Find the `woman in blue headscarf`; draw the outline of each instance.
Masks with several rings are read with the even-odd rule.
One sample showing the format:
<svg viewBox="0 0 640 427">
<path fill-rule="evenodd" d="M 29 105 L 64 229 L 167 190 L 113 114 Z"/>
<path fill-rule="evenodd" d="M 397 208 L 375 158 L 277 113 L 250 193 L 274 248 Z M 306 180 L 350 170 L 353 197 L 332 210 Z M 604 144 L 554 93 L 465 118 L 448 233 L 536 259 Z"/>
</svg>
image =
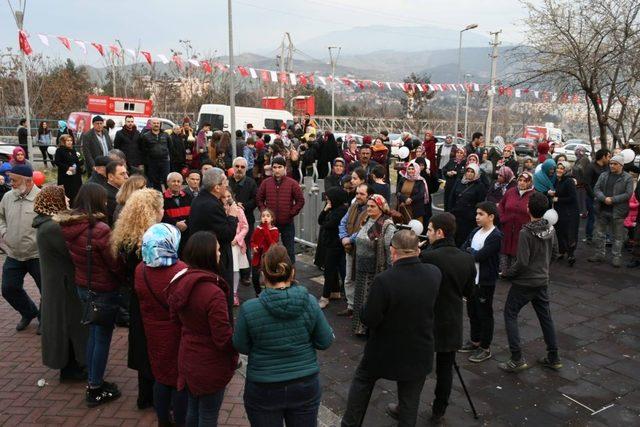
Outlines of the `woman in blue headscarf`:
<svg viewBox="0 0 640 427">
<path fill-rule="evenodd" d="M 547 159 L 542 164 L 539 170 L 534 175 L 533 181 L 535 190 L 544 194 L 550 199 L 550 203 L 549 206 L 551 206 L 551 201 L 555 195 L 556 173 L 555 175 L 556 165 L 554 159 Z"/>
<path fill-rule="evenodd" d="M 70 129 L 68 128 L 67 123 L 67 122 L 63 120 L 60 120 L 56 123 L 58 124 L 57 141 L 59 145 L 59 140 L 62 135 L 69 135 L 73 141 L 73 145 L 75 145 L 75 137 L 74 132 Z"/>
<path fill-rule="evenodd" d="M 186 270 L 187 265 L 178 259 L 178 250 L 181 232 L 173 225 L 161 223 L 151 226 L 144 234 L 142 240 L 142 262 L 137 266 L 135 274 L 135 290 L 138 297 L 141 315 L 147 341 L 147 348 L 152 372 L 155 379 L 153 390 L 153 402 L 160 425 L 184 425 L 186 416 L 187 398 L 186 390 L 177 391 L 178 375 L 178 354 L 181 335 L 181 329 L 179 324 L 171 320 L 165 291 L 172 279 Z"/>
</svg>

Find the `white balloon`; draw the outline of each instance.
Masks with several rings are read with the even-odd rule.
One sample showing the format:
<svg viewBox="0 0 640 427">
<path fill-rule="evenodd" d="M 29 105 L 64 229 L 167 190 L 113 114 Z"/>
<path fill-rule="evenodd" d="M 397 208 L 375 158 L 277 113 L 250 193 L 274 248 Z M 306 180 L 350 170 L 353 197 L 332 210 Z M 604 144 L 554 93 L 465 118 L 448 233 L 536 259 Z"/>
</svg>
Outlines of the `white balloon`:
<svg viewBox="0 0 640 427">
<path fill-rule="evenodd" d="M 49 146 L 47 149 L 48 154 L 52 156 L 54 156 L 56 152 L 57 148 L 56 146 Z"/>
<path fill-rule="evenodd" d="M 404 146 L 398 149 L 398 155 L 400 159 L 405 159 L 409 157 L 410 151 L 408 147 Z"/>
<path fill-rule="evenodd" d="M 547 220 L 552 226 L 556 224 L 557 223 L 559 218 L 556 210 L 552 208 L 552 209 L 547 210 L 543 216 L 543 218 Z"/>
<path fill-rule="evenodd" d="M 424 229 L 423 225 L 419 220 L 413 219 L 409 221 L 408 225 L 416 235 L 420 235 L 423 231 Z"/>
<path fill-rule="evenodd" d="M 630 163 L 635 159 L 635 152 L 631 149 L 623 149 L 620 154 L 623 156 L 625 164 Z"/>
</svg>

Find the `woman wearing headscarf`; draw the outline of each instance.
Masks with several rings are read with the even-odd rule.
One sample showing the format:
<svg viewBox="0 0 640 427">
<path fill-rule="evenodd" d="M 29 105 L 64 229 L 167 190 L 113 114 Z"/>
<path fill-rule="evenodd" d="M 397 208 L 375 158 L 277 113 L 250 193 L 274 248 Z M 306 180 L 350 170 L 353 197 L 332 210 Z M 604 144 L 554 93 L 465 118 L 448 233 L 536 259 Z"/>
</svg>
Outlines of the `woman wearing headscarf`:
<svg viewBox="0 0 640 427">
<path fill-rule="evenodd" d="M 347 214 L 347 194 L 341 187 L 335 187 L 328 190 L 326 194 L 327 198 L 327 203 L 318 218 L 318 223 L 320 227 L 320 240 L 324 249 L 324 284 L 322 296 L 319 302 L 321 308 L 325 308 L 329 303 L 330 299 L 340 299 L 340 276 L 344 277 L 345 265 L 345 255 L 344 248 L 339 237 L 338 227 L 342 219 Z"/>
<path fill-rule="evenodd" d="M 147 349 L 152 372 L 155 379 L 153 387 L 153 402 L 159 426 L 184 425 L 185 421 L 188 395 L 185 390 L 178 391 L 178 357 L 181 334 L 180 325 L 171 319 L 166 291 L 171 281 L 178 273 L 187 268 L 186 264 L 178 259 L 178 251 L 181 235 L 179 230 L 171 225 L 162 223 L 151 226 L 144 234 L 142 240 L 142 261 L 137 267 L 135 273 L 135 290 L 139 303 L 141 317 L 147 339 Z"/>
<path fill-rule="evenodd" d="M 466 151 L 464 147 L 458 147 L 455 151 L 454 157 L 447 163 L 443 169 L 443 175 L 445 179 L 444 204 L 444 210 L 449 213 L 450 210 L 450 202 L 451 194 L 457 180 L 464 175 L 466 164 Z"/>
<path fill-rule="evenodd" d="M 486 187 L 481 181 L 481 175 L 479 167 L 476 163 L 470 163 L 466 167 L 463 177 L 457 181 L 451 194 L 450 204 L 450 211 L 456 218 L 456 227 L 455 238 L 456 246 L 459 247 L 464 243 L 471 232 L 476 226 L 476 205 L 486 199 Z"/>
<path fill-rule="evenodd" d="M 59 138 L 64 135 L 69 135 L 72 139 L 74 145 L 75 143 L 75 137 L 74 132 L 70 129 L 68 128 L 67 123 L 67 122 L 63 120 L 59 120 L 58 123 L 57 139 L 58 144 L 60 143 Z"/>
<path fill-rule="evenodd" d="M 551 205 L 552 199 L 555 194 L 556 174 L 555 176 L 556 162 L 552 159 L 547 159 L 542 164 L 539 170 L 534 174 L 533 181 L 535 190 L 544 194 L 549 198 L 549 205 Z"/>
<path fill-rule="evenodd" d="M 541 164 L 545 162 L 546 160 L 551 158 L 550 154 L 549 153 L 550 148 L 549 144 L 545 141 L 541 141 L 543 142 L 538 143 L 537 147 L 538 155 L 538 163 Z"/>
<path fill-rule="evenodd" d="M 569 266 L 573 266 L 576 260 L 574 253 L 577 245 L 578 233 L 580 219 L 576 187 L 574 180 L 569 174 L 570 168 L 568 162 L 560 162 L 557 166 L 556 172 L 557 176 L 556 190 L 553 199 L 554 207 L 558 214 L 558 221 L 555 225 L 557 236 L 560 256 L 563 257 L 566 255 Z"/>
<path fill-rule="evenodd" d="M 37 215 L 33 222 L 33 227 L 37 229 L 36 236 L 40 262 L 41 276 L 41 313 L 42 353 L 43 364 L 52 369 L 60 369 L 60 382 L 86 380 L 87 376 L 84 370 L 89 328 L 81 323 L 82 315 L 82 304 L 78 296 L 75 281 L 75 268 L 59 224 L 52 220 L 52 216 L 68 209 L 64 188 L 60 186 L 46 186 L 37 195 L 34 202 L 34 211 Z"/>
<path fill-rule="evenodd" d="M 503 147 L 502 157 L 496 162 L 495 169 L 496 175 L 498 174 L 500 169 L 504 166 L 509 167 L 513 174 L 517 174 L 519 169 L 519 162 L 515 156 L 515 152 L 514 148 L 512 144 L 508 144 Z"/>
<path fill-rule="evenodd" d="M 501 223 L 503 235 L 503 239 L 501 247 L 501 264 L 500 268 L 504 274 L 515 260 L 517 250 L 519 235 L 521 228 L 530 221 L 528 209 L 528 202 L 530 197 L 533 192 L 533 176 L 529 171 L 524 171 L 518 177 L 516 186 L 506 191 L 498 206 L 499 216 Z"/>
<path fill-rule="evenodd" d="M 353 318 L 353 330 L 356 335 L 362 336 L 366 334 L 366 327 L 360 320 L 360 310 L 367 300 L 370 287 L 375 275 L 383 271 L 391 264 L 390 249 L 391 240 L 396 229 L 389 214 L 389 205 L 383 197 L 374 193 L 367 201 L 367 220 L 357 233 L 355 246 L 356 250 L 356 281 L 354 297 Z"/>
<path fill-rule="evenodd" d="M 479 168 L 480 177 L 479 178 L 483 185 L 488 189 L 490 185 L 490 181 L 489 179 L 491 175 L 486 173 L 484 169 L 481 168 L 481 162 L 480 157 L 477 153 L 472 153 L 467 157 L 466 164 L 467 168 L 471 164 L 476 164 Z M 483 149 L 482 148 L 478 150 L 481 154 Z"/>
<path fill-rule="evenodd" d="M 421 168 L 415 161 L 411 161 L 407 166 L 406 171 L 400 173 L 397 186 L 398 210 L 410 219 L 416 219 L 422 222 L 425 214 L 425 204 L 429 199 L 429 194 L 426 182 L 421 175 Z"/>
<path fill-rule="evenodd" d="M 342 157 L 338 157 L 333 160 L 331 174 L 324 179 L 325 191 L 327 191 L 333 187 L 341 187 L 342 180 L 346 173 L 346 162 Z"/>
<path fill-rule="evenodd" d="M 488 191 L 487 194 L 486 200 L 493 202 L 497 204 L 501 201 L 507 190 L 516 186 L 516 180 L 515 182 L 514 172 L 507 166 L 502 166 L 498 171 L 496 180 Z"/>
<path fill-rule="evenodd" d="M 479 164 L 481 172 L 487 177 L 489 181 L 493 175 L 493 171 L 494 169 L 493 164 L 489 158 L 489 152 L 487 148 L 482 148 L 480 154 L 480 162 Z"/>
<path fill-rule="evenodd" d="M 329 165 L 338 157 L 340 153 L 334 134 L 329 131 L 326 131 L 318 147 L 318 163 L 317 167 L 318 171 L 318 178 L 323 179 L 329 174 Z"/>
<path fill-rule="evenodd" d="M 347 167 L 349 173 L 358 165 L 359 157 L 359 152 L 357 148 L 357 141 L 352 137 L 349 134 L 346 138 L 347 142 L 347 148 L 343 149 L 342 156 L 345 160 Z"/>
<path fill-rule="evenodd" d="M 31 162 L 26 158 L 26 154 L 24 149 L 21 147 L 15 147 L 12 152 L 12 156 L 9 163 L 12 167 L 18 165 L 25 165 L 32 166 Z"/>
<path fill-rule="evenodd" d="M 417 157 L 413 160 L 420 166 L 420 175 L 426 183 L 429 197 L 425 197 L 424 207 L 425 211 L 423 219 L 423 224 L 428 224 L 429 220 L 433 214 L 432 203 L 432 194 L 438 191 L 440 186 L 440 181 L 436 176 L 436 179 L 430 179 L 429 173 L 429 169 L 427 166 L 427 159 L 423 157 Z M 432 187 L 435 185 L 435 188 Z"/>
</svg>

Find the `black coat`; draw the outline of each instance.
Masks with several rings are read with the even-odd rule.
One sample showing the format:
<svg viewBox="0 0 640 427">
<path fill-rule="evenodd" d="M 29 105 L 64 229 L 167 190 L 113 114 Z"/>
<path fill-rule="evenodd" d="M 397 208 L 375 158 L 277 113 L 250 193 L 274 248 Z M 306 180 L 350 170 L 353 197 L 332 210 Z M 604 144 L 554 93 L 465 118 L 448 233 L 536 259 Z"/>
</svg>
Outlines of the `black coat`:
<svg viewBox="0 0 640 427">
<path fill-rule="evenodd" d="M 559 248 L 560 253 L 566 253 L 569 248 L 573 248 L 577 245 L 580 217 L 576 187 L 573 178 L 567 177 L 563 177 L 562 179 L 558 179 L 556 185 L 556 196 L 559 199 L 554 203 L 554 207 L 558 214 L 558 221 L 555 225 Z"/>
<path fill-rule="evenodd" d="M 480 202 L 484 201 L 486 197 L 486 188 L 480 179 L 464 184 L 460 178 L 456 183 L 450 195 L 449 210 L 456 218 L 456 229 L 455 240 L 457 246 L 461 246 L 465 241 L 470 233 L 476 225 L 475 217 L 476 213 L 476 205 Z"/>
<path fill-rule="evenodd" d="M 368 299 L 361 312 L 361 320 L 369 329 L 369 337 L 366 344 L 361 364 L 371 375 L 398 381 L 410 381 L 432 372 L 434 345 L 434 307 L 436 303 L 442 275 L 435 266 L 421 263 L 418 257 L 399 259 L 393 266 L 375 277 L 370 289 Z"/>
<path fill-rule="evenodd" d="M 229 185 L 236 201 L 237 202 L 242 204 L 244 208 L 244 213 L 248 222 L 250 230 L 253 230 L 255 223 L 255 217 L 254 212 L 257 206 L 256 199 L 258 188 L 255 180 L 251 177 L 246 176 L 243 180 L 237 183 L 234 177 L 229 177 Z M 248 233 L 248 238 L 250 239 L 250 233 Z"/>
<path fill-rule="evenodd" d="M 108 223 L 110 227 L 113 227 L 115 221 L 114 217 L 115 211 L 117 204 L 116 197 L 119 189 L 115 187 L 107 182 L 104 186 L 107 192 L 107 207 Z"/>
<path fill-rule="evenodd" d="M 57 180 L 58 185 L 62 185 L 64 187 L 66 196 L 72 201 L 74 200 L 82 184 L 82 170 L 83 166 L 80 161 L 76 153 L 75 149 L 69 149 L 65 147 L 59 147 L 56 151 L 54 161 L 58 169 Z M 74 175 L 68 175 L 67 172 L 74 163 L 76 166 L 76 171 Z"/>
<path fill-rule="evenodd" d="M 317 167 L 318 171 L 318 176 L 320 179 L 324 179 L 330 171 L 330 164 L 340 155 L 340 151 L 333 135 L 332 135 L 325 141 L 319 143 L 318 150 L 318 163 Z"/>
<path fill-rule="evenodd" d="M 499 270 L 499 257 L 503 234 L 497 227 L 486 237 L 483 248 L 477 251 L 471 248 L 473 238 L 480 229 L 480 227 L 476 227 L 471 233 L 461 249 L 471 254 L 474 258 L 475 262 L 479 263 L 479 284 L 493 286 L 498 278 Z"/>
<path fill-rule="evenodd" d="M 329 210 L 322 210 L 318 218 L 318 223 L 321 227 L 319 240 L 326 249 L 338 249 L 343 247 L 340 239 L 338 235 L 339 234 L 338 229 L 340 222 L 347 212 L 347 206 L 343 204 L 332 208 Z"/>
<path fill-rule="evenodd" d="M 184 167 L 186 167 L 186 149 L 184 140 L 181 135 L 172 134 L 169 140 L 170 168 L 172 172 L 181 172 Z"/>
<path fill-rule="evenodd" d="M 465 162 L 456 163 L 453 157 L 443 168 L 442 173 L 445 180 L 444 205 L 445 211 L 450 211 L 450 202 L 451 194 L 457 180 L 464 175 L 465 167 Z M 450 171 L 454 171 L 458 172 L 455 175 L 449 176 L 446 173 Z"/>
<path fill-rule="evenodd" d="M 449 352 L 456 351 L 462 347 L 463 335 L 463 297 L 469 298 L 475 282 L 476 271 L 474 257 L 456 247 L 452 238 L 439 240 L 422 252 L 421 257 L 422 262 L 434 265 L 439 268 L 443 276 L 435 306 L 434 335 L 436 352 Z"/>
<path fill-rule="evenodd" d="M 86 173 L 90 175 L 92 173 L 94 164 L 97 157 L 105 155 L 101 143 L 100 143 L 95 130 L 92 129 L 83 134 L 81 139 L 82 153 L 84 157 L 86 169 Z M 106 129 L 102 131 L 106 141 L 108 150 L 112 150 L 113 145 Z"/>
<path fill-rule="evenodd" d="M 425 193 L 429 190 L 425 187 L 425 183 L 421 180 L 415 180 L 410 197 L 412 201 L 411 205 L 407 205 L 411 210 L 413 219 L 425 216 L 425 201 L 424 203 Z M 398 198 L 398 203 L 405 203 L 408 197 L 401 192 L 403 186 L 406 180 L 407 179 L 399 175 L 398 180 L 397 189 L 396 193 Z"/>
<path fill-rule="evenodd" d="M 143 164 L 142 157 L 142 153 L 140 143 L 140 132 L 135 128 L 130 132 L 124 128 L 116 132 L 114 139 L 114 148 L 121 150 L 125 155 L 127 163 L 130 167 L 134 167 L 136 168 Z"/>
</svg>

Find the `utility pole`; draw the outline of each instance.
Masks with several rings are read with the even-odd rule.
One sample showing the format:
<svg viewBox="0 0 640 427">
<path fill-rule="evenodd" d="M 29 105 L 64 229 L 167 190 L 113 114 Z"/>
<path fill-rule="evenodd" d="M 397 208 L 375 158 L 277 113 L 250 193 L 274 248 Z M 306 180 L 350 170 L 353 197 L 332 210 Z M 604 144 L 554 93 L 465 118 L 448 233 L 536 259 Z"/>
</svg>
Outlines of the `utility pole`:
<svg viewBox="0 0 640 427">
<path fill-rule="evenodd" d="M 283 36 L 280 48 L 280 54 L 278 58 L 279 69 L 280 73 L 288 73 L 292 71 L 293 67 L 293 53 L 295 49 L 292 41 L 290 33 L 286 32 Z M 279 97 L 283 99 L 285 98 L 285 82 L 279 79 Z M 285 57 L 285 40 L 288 42 L 286 60 Z"/>
<path fill-rule="evenodd" d="M 458 55 L 457 84 L 461 83 L 461 78 L 462 44 L 462 37 L 464 32 L 478 27 L 478 24 L 469 24 L 463 29 L 459 32 L 459 44 Z M 456 88 L 455 92 L 456 100 L 456 105 L 454 127 L 454 132 L 453 134 L 454 138 L 454 142 L 457 143 L 457 139 L 459 131 L 458 127 L 459 111 L 459 104 L 460 98 L 458 89 Z"/>
<path fill-rule="evenodd" d="M 116 97 L 116 76 L 115 57 L 115 53 L 112 51 L 110 52 L 111 56 L 112 77 L 112 89 L 113 97 Z"/>
<path fill-rule="evenodd" d="M 232 6 L 232 0 L 228 0 L 228 30 L 229 52 L 229 64 L 230 70 L 229 74 L 230 112 L 230 127 L 232 156 L 235 160 L 237 153 L 235 139 L 235 73 L 234 56 L 233 49 Z"/>
<path fill-rule="evenodd" d="M 465 83 L 466 95 L 465 106 L 464 127 L 464 138 L 465 142 L 467 141 L 468 121 L 469 97 L 470 90 L 467 86 L 469 83 L 469 79 L 471 76 L 471 74 L 465 74 Z M 457 137 L 454 137 L 454 143 L 457 143 Z"/>
<path fill-rule="evenodd" d="M 121 69 L 123 73 L 124 76 L 123 79 L 124 96 L 126 99 L 127 95 L 127 83 L 128 79 L 126 75 L 124 75 L 126 73 L 125 68 L 125 51 L 123 46 L 120 40 L 116 40 L 120 48 L 121 56 Z"/>
<path fill-rule="evenodd" d="M 332 69 L 331 94 L 331 110 L 332 122 L 331 128 L 332 132 L 335 132 L 335 74 L 336 66 L 341 49 L 341 47 L 337 46 L 329 46 L 328 48 L 329 52 L 331 65 Z M 337 53 L 334 59 L 333 54 L 333 49 L 337 49 Z"/>
<path fill-rule="evenodd" d="M 488 114 L 486 122 L 485 135 L 485 139 L 487 142 L 491 140 L 492 119 L 493 109 L 493 104 L 495 93 L 495 84 L 497 68 L 498 47 L 501 43 L 499 41 L 499 36 L 502 30 L 498 31 L 489 33 L 494 36 L 494 42 L 490 43 L 493 48 L 491 56 L 492 60 L 491 74 L 490 81 L 490 88 L 488 93 L 489 97 Z"/>
<path fill-rule="evenodd" d="M 22 74 L 23 92 L 25 108 L 25 113 L 27 136 L 27 155 L 32 158 L 33 150 L 33 145 L 31 135 L 31 118 L 27 76 L 26 63 L 26 54 L 20 48 L 21 54 L 21 66 Z M 26 4 L 26 0 L 18 2 L 22 10 L 15 10 L 8 0 L 9 5 L 13 14 L 17 28 L 21 31 L 23 30 L 24 18 Z"/>
<path fill-rule="evenodd" d="M 284 99 L 285 92 L 284 83 L 281 78 L 282 74 L 285 70 L 284 54 L 285 48 L 285 36 L 283 36 L 280 48 L 279 63 L 279 70 L 280 72 L 278 80 L 279 82 L 279 97 L 283 99 Z"/>
</svg>

